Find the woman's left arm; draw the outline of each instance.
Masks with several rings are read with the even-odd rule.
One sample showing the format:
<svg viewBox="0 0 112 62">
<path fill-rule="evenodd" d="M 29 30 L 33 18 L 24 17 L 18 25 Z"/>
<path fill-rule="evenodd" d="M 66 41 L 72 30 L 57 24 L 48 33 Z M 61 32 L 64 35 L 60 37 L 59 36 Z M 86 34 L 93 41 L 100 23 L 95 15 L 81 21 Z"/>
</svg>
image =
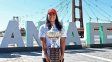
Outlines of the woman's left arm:
<svg viewBox="0 0 112 62">
<path fill-rule="evenodd" d="M 66 40 L 65 42 L 66 37 L 61 37 L 60 41 L 60 45 L 61 53 L 61 58 L 59 59 L 63 59 L 64 57 L 65 46 L 66 42 L 65 44 Z"/>
</svg>

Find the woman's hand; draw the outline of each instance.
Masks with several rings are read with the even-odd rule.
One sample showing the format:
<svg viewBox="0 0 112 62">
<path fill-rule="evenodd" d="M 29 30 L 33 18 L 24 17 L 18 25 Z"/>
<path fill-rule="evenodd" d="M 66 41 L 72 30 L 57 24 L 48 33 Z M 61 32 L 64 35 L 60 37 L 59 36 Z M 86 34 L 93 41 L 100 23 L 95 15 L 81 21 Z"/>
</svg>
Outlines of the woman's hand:
<svg viewBox="0 0 112 62">
<path fill-rule="evenodd" d="M 64 57 L 64 55 L 61 55 L 60 58 L 61 62 L 63 61 Z"/>
<path fill-rule="evenodd" d="M 45 54 L 46 61 L 49 62 L 50 62 L 50 58 L 49 58 L 48 54 Z"/>
</svg>

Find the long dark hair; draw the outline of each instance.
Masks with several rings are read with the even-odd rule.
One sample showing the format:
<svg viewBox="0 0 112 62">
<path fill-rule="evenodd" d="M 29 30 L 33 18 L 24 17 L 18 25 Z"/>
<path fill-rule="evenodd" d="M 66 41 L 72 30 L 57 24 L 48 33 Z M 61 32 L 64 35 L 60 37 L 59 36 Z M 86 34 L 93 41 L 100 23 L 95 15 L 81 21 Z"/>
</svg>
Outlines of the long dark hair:
<svg viewBox="0 0 112 62">
<path fill-rule="evenodd" d="M 63 27 L 61 23 L 59 22 L 57 14 L 56 15 L 55 24 L 57 29 L 60 31 L 61 31 Z M 48 18 L 48 14 L 47 13 L 46 24 L 49 30 L 51 29 L 51 24 Z"/>
</svg>

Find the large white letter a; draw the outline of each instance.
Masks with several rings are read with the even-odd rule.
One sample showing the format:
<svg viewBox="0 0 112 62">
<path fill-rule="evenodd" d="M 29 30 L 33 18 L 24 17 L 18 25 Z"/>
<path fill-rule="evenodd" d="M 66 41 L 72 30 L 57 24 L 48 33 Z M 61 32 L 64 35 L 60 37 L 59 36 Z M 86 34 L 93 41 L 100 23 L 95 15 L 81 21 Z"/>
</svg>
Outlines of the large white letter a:
<svg viewBox="0 0 112 62">
<path fill-rule="evenodd" d="M 17 44 L 17 47 L 24 47 L 24 45 L 21 35 L 19 28 L 19 25 L 17 21 L 9 21 L 9 23 L 5 32 L 4 37 L 1 44 L 1 47 L 4 48 L 8 47 L 8 44 Z M 13 37 L 12 39 L 12 35 L 13 33 Z"/>
</svg>

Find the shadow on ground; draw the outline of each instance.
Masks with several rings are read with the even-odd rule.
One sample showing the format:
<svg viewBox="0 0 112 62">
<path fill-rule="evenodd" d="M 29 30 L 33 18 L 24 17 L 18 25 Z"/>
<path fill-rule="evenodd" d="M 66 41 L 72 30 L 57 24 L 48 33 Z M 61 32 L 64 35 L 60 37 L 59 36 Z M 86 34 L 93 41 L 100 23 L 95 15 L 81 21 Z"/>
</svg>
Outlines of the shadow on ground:
<svg viewBox="0 0 112 62">
<path fill-rule="evenodd" d="M 41 56 L 41 52 L 14 52 L 12 53 L 0 53 L 0 58 L 18 58 L 23 56 L 21 55 L 30 56 Z"/>
<path fill-rule="evenodd" d="M 78 53 L 87 53 L 100 52 L 106 52 L 106 50 L 94 49 L 84 48 L 84 49 L 72 50 L 65 51 L 65 53 L 73 54 Z"/>
</svg>

